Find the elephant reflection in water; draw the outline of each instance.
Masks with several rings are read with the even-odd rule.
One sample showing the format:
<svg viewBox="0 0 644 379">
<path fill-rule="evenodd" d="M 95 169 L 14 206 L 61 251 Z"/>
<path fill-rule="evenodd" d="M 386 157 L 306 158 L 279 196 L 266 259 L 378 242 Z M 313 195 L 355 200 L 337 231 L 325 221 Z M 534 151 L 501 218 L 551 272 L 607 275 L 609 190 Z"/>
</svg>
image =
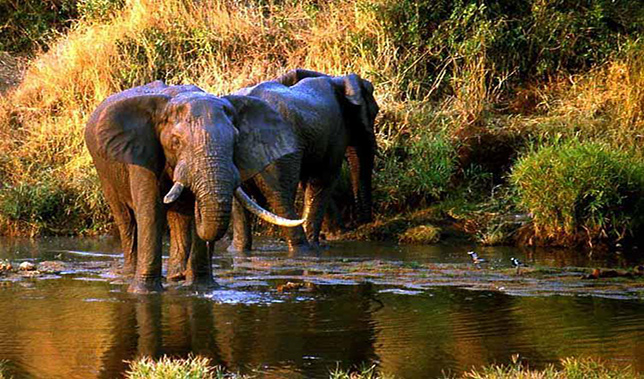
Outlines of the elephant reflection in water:
<svg viewBox="0 0 644 379">
<path fill-rule="evenodd" d="M 205 298 L 167 295 L 134 298 L 130 297 L 113 304 L 112 324 L 109 347 L 101 358 L 102 366 L 99 377 L 110 378 L 120 376 L 128 369 L 128 362 L 144 356 L 159 358 L 165 354 L 174 357 L 185 357 L 191 354 L 210 358 L 212 364 L 225 366 L 235 371 L 241 366 L 255 367 L 264 365 L 275 368 L 284 367 L 284 362 L 289 362 L 287 369 L 301 371 L 305 377 L 328 375 L 329 362 L 340 362 L 343 367 L 349 367 L 378 359 L 375 352 L 376 337 L 373 312 L 380 308 L 373 301 L 373 289 L 368 286 L 341 286 L 341 289 L 329 289 L 331 295 L 312 301 L 274 303 L 267 306 L 218 304 Z M 309 361 L 305 357 L 320 357 L 324 360 Z"/>
<path fill-rule="evenodd" d="M 101 358 L 102 365 L 100 377 L 110 378 L 120 376 L 129 368 L 128 362 L 141 357 L 159 358 L 164 355 L 179 357 L 185 357 L 192 354 L 210 358 L 216 364 L 221 364 L 220 354 L 216 341 L 216 331 L 214 323 L 213 302 L 203 298 L 167 297 L 145 297 L 116 303 L 114 308 L 110 347 Z M 164 332 L 164 325 L 168 328 Z"/>
</svg>

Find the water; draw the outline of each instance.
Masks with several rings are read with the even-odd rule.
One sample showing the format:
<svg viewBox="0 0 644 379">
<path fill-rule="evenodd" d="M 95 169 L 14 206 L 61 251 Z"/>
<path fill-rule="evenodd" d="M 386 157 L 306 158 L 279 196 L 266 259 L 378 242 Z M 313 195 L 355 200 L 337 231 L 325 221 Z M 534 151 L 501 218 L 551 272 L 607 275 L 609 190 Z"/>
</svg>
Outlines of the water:
<svg viewBox="0 0 644 379">
<path fill-rule="evenodd" d="M 588 256 L 579 252 L 477 248 L 477 252 L 488 259 L 493 267 L 472 268 L 465 253 L 474 246 L 401 247 L 390 244 L 336 242 L 318 258 L 309 257 L 289 259 L 281 246 L 266 242 L 250 257 L 219 256 L 215 261 L 219 290 L 198 294 L 173 287 L 161 295 L 135 296 L 126 293 L 124 285 L 108 274 L 119 245 L 113 240 L 56 239 L 29 241 L 0 241 L 0 259 L 61 260 L 72 269 L 37 279 L 9 280 L 0 278 L 0 360 L 8 361 L 9 370 L 15 377 L 62 378 L 119 378 L 128 367 L 126 361 L 142 356 L 201 354 L 232 370 L 273 378 L 326 378 L 330 369 L 377 362 L 382 370 L 402 378 L 442 377 L 444 373 L 459 373 L 488 363 L 510 363 L 512 354 L 518 354 L 535 369 L 568 356 L 600 358 L 617 364 L 629 364 L 644 373 L 644 306 L 638 282 L 579 281 L 577 267 L 598 266 L 631 267 L 638 259 L 625 255 Z M 531 264 L 563 268 L 545 276 L 518 275 L 509 266 L 509 256 L 515 256 Z M 314 284 L 293 292 L 276 290 L 288 282 Z M 78 254 L 66 250 L 101 253 L 97 255 Z"/>
</svg>

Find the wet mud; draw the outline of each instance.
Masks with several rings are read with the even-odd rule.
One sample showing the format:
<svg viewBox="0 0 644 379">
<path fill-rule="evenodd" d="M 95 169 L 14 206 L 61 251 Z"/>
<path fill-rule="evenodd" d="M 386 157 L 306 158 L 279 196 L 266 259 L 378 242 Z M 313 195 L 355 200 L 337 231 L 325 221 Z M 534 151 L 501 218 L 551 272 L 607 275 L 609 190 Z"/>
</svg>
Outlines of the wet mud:
<svg viewBox="0 0 644 379">
<path fill-rule="evenodd" d="M 511 262 L 494 261 L 476 264 L 470 262 L 448 263 L 424 263 L 393 260 L 349 257 L 284 257 L 278 245 L 267 245 L 256 255 L 220 255 L 213 259 L 213 270 L 216 282 L 223 287 L 219 290 L 230 289 L 261 292 L 290 293 L 307 293 L 322 292 L 334 286 L 362 286 L 366 284 L 385 292 L 416 293 L 435 287 L 454 287 L 477 291 L 495 291 L 511 295 L 529 296 L 573 295 L 605 297 L 619 299 L 644 299 L 644 271 L 640 265 L 630 269 L 615 270 L 606 268 L 530 266 L 514 267 Z M 34 280 L 50 280 L 64 277 L 84 277 L 103 280 L 115 285 L 127 285 L 129 279 L 118 274 L 123 261 L 119 255 L 88 251 L 66 250 L 50 250 L 58 260 L 0 260 L 0 282 L 14 282 Z M 163 285 L 167 291 L 195 291 L 181 283 L 168 282 Z"/>
</svg>

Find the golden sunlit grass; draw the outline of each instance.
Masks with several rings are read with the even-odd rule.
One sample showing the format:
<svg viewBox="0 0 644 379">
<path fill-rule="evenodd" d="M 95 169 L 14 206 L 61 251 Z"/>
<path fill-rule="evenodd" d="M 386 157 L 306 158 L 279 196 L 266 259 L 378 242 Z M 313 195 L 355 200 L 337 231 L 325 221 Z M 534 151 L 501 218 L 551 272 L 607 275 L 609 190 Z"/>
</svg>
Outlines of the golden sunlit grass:
<svg viewBox="0 0 644 379">
<path fill-rule="evenodd" d="M 123 89 L 160 79 L 170 84 L 192 83 L 216 94 L 226 94 L 253 83 L 276 77 L 291 68 L 301 67 L 337 75 L 354 72 L 374 82 L 381 111 L 377 123 L 377 136 L 383 159 L 377 161 L 374 198 L 379 212 L 400 212 L 444 197 L 471 164 L 499 166 L 509 161 L 497 163 L 495 147 L 510 138 L 518 142 L 510 148 L 521 151 L 527 141 L 547 145 L 552 139 L 574 137 L 599 139 L 613 146 L 640 147 L 644 120 L 644 59 L 642 43 L 636 40 L 622 46 L 611 59 L 589 71 L 530 84 L 516 90 L 516 97 L 531 99 L 524 104 L 510 100 L 507 84 L 516 72 L 501 72 L 490 53 L 502 24 L 484 17 L 485 6 L 465 6 L 437 29 L 435 40 L 424 40 L 421 29 L 412 29 L 416 2 L 387 0 L 283 1 L 241 1 L 130 0 L 104 17 L 79 19 L 68 33 L 51 44 L 51 49 L 32 60 L 22 83 L 5 97 L 0 97 L 0 234 L 83 233 L 103 232 L 109 223 L 109 212 L 98 188 L 97 179 L 83 141 L 83 127 L 90 114 L 104 98 Z"/>
<path fill-rule="evenodd" d="M 94 108 L 112 93 L 157 79 L 173 84 L 193 83 L 217 94 L 226 94 L 243 86 L 280 75 L 290 68 L 303 67 L 338 75 L 351 71 L 367 77 L 374 72 L 393 77 L 393 72 L 383 72 L 395 54 L 384 37 L 375 34 L 381 29 L 373 25 L 373 17 L 348 0 L 319 5 L 314 1 L 272 3 L 262 6 L 250 2 L 245 6 L 236 1 L 192 2 L 168 0 L 162 2 L 141 0 L 129 2 L 108 21 L 80 22 L 49 51 L 32 62 L 21 85 L 8 96 L 0 99 L 0 177 L 6 186 L 0 197 L 0 231 L 11 234 L 53 232 L 65 227 L 82 233 L 85 225 L 95 228 L 105 225 L 106 206 L 97 195 L 97 182 L 82 136 L 84 124 Z M 66 210 L 68 218 L 90 218 L 85 222 L 62 226 L 49 208 L 62 199 L 76 206 L 76 210 Z M 350 45 L 352 32 L 378 42 L 377 54 L 357 54 L 359 47 Z M 58 198 L 47 198 L 35 204 L 27 198 L 59 192 Z"/>
</svg>

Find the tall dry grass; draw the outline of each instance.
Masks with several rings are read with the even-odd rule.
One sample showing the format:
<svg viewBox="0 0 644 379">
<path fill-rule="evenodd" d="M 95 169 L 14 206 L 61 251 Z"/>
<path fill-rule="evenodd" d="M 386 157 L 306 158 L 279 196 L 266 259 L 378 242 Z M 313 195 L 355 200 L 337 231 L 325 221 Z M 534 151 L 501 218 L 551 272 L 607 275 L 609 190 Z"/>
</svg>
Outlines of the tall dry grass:
<svg viewBox="0 0 644 379">
<path fill-rule="evenodd" d="M 353 72 L 369 78 L 376 72 L 393 80 L 378 87 L 379 100 L 385 107 L 390 100 L 388 88 L 395 87 L 396 49 L 384 35 L 372 10 L 360 7 L 353 1 L 318 2 L 313 0 L 296 2 L 219 0 L 211 2 L 132 0 L 110 18 L 95 21 L 83 20 L 75 24 L 71 31 L 53 44 L 49 52 L 38 57 L 31 64 L 21 85 L 0 101 L 0 178 L 5 187 L 0 191 L 0 232 L 37 234 L 43 232 L 60 232 L 66 229 L 102 229 L 106 221 L 106 208 L 97 192 L 97 181 L 84 145 L 82 134 L 84 124 L 94 108 L 109 95 L 129 87 L 160 79 L 172 84 L 193 83 L 215 94 L 225 94 L 247 85 L 280 75 L 289 68 L 303 67 L 333 74 Z M 87 219 L 61 226 L 51 203 L 61 201 L 76 209 L 66 210 L 68 219 L 81 218 Z M 360 45 L 366 41 L 374 48 L 366 50 Z M 44 198 L 28 203 L 35 196 Z M 14 205 L 22 202 L 24 207 Z"/>
</svg>

